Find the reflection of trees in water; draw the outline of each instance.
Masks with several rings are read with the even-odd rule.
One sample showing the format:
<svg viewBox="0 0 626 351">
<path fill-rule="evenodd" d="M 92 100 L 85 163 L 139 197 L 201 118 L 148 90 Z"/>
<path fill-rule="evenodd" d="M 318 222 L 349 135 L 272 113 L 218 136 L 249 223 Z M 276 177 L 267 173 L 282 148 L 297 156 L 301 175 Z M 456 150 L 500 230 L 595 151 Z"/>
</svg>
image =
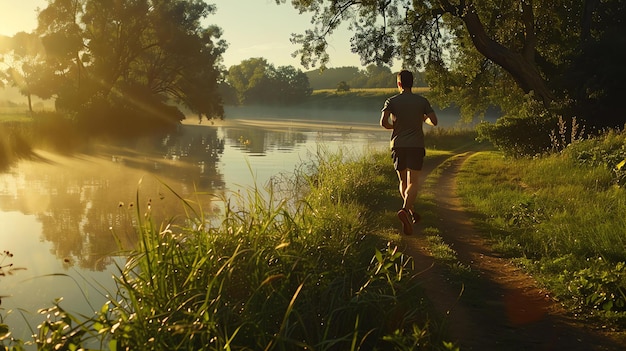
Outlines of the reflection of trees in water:
<svg viewBox="0 0 626 351">
<path fill-rule="evenodd" d="M 122 189 L 117 185 L 114 189 L 111 185 L 121 182 L 104 174 L 100 179 L 84 179 L 82 175 L 58 177 L 56 181 L 49 183 L 51 193 L 49 210 L 37 215 L 42 225 L 42 235 L 44 240 L 49 241 L 52 245 L 52 253 L 64 261 L 66 266 L 78 265 L 78 267 L 101 271 L 105 269 L 112 261 L 112 256 L 121 251 L 118 242 L 128 249 L 137 241 L 133 225 L 134 210 L 117 205 L 122 194 L 133 189 Z"/>
<path fill-rule="evenodd" d="M 203 127 L 183 128 L 177 134 L 159 138 L 134 140 L 119 144 L 93 148 L 96 158 L 86 157 L 83 161 L 72 159 L 66 167 L 47 165 L 39 166 L 51 168 L 43 172 L 35 166 L 24 187 L 37 183 L 38 192 L 44 192 L 49 204 L 45 210 L 38 211 L 37 216 L 42 224 L 42 239 L 51 242 L 53 254 L 70 266 L 75 264 L 82 268 L 97 270 L 104 270 L 120 250 L 118 242 L 126 249 L 133 247 L 136 240 L 134 226 L 138 215 L 144 217 L 147 212 L 157 227 L 163 222 L 184 214 L 182 201 L 171 192 L 170 188 L 183 198 L 191 200 L 209 216 L 216 206 L 214 194 L 224 192 L 223 176 L 216 166 L 224 149 L 224 141 L 217 137 L 216 129 Z"/>
<path fill-rule="evenodd" d="M 263 154 L 268 150 L 274 149 L 279 150 L 293 150 L 299 144 L 304 144 L 308 138 L 304 133 L 288 129 L 281 131 L 268 130 L 258 127 L 250 127 L 246 128 L 240 127 L 238 128 L 229 128 L 226 133 L 228 138 L 242 149 L 250 153 Z"/>
<path fill-rule="evenodd" d="M 216 164 L 219 160 L 220 155 L 223 154 L 225 141 L 217 136 L 217 129 L 207 127 L 182 125 L 177 133 L 169 134 L 161 137 L 145 138 L 124 141 L 113 146 L 107 145 L 101 154 L 111 155 L 113 161 L 123 164 L 128 167 L 165 174 L 174 173 L 182 173 L 175 168 L 186 168 L 185 175 L 194 176 L 201 181 L 205 178 L 210 177 L 216 178 L 217 172 Z M 179 163 L 170 161 L 185 161 Z"/>
</svg>

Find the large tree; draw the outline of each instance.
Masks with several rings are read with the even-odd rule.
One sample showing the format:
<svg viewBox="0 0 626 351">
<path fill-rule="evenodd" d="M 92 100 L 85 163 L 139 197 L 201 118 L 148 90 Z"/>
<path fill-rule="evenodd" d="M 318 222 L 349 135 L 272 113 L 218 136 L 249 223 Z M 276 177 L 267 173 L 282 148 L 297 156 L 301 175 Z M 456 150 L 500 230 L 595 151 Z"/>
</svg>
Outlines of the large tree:
<svg viewBox="0 0 626 351">
<path fill-rule="evenodd" d="M 482 1 L 464 0 L 291 0 L 292 5 L 302 12 L 312 12 L 314 27 L 303 34 L 294 35 L 292 41 L 302 46 L 297 52 L 305 65 L 327 64 L 327 37 L 345 21 L 354 34 L 351 41 L 353 52 L 360 54 L 363 63 L 390 63 L 395 58 L 402 59 L 406 68 L 425 68 L 433 93 L 440 102 L 448 103 L 452 100 L 465 106 L 467 115 L 474 114 L 494 103 L 506 110 L 518 104 L 522 95 L 529 94 L 546 106 L 551 105 L 555 100 L 568 102 L 569 106 L 581 107 L 589 104 L 602 105 L 611 104 L 611 95 L 597 85 L 605 81 L 613 81 L 612 75 L 626 76 L 615 62 L 626 58 L 625 40 L 615 33 L 624 33 L 626 13 L 625 0 L 486 0 Z M 589 117 L 597 120 L 604 117 L 588 109 Z M 606 62 L 614 71 L 607 72 Z M 609 43 L 617 44 L 609 50 Z M 588 52 L 600 48 L 601 52 Z M 286 0 L 276 0 L 278 4 Z"/>
<path fill-rule="evenodd" d="M 174 105 L 181 104 L 198 114 L 211 118 L 222 116 L 223 112 L 217 88 L 220 77 L 220 59 L 227 45 L 220 38 L 221 30 L 214 26 L 204 27 L 201 22 L 217 8 L 200 0 L 48 0 L 48 6 L 39 12 L 37 34 L 41 36 L 47 54 L 44 68 L 59 78 L 53 88 L 56 96 L 57 108 L 76 112 L 83 122 L 97 127 L 142 122 L 147 129 L 150 124 L 173 123 L 185 118 Z"/>
</svg>

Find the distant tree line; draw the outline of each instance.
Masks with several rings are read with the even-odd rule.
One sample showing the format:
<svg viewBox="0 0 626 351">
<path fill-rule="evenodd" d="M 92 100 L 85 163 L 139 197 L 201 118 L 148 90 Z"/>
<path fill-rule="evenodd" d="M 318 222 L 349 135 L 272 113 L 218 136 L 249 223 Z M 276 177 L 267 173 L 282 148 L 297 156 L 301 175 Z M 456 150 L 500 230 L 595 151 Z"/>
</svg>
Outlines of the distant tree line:
<svg viewBox="0 0 626 351">
<path fill-rule="evenodd" d="M 250 58 L 230 67 L 226 76 L 226 80 L 220 87 L 220 92 L 226 104 L 236 105 L 263 104 L 290 104 L 299 102 L 310 96 L 312 92 L 307 75 L 300 70 L 292 66 L 282 66 L 276 67 L 263 58 Z"/>
<path fill-rule="evenodd" d="M 349 67 L 329 68 L 313 70 L 306 72 L 312 89 L 314 90 L 323 89 L 336 89 L 345 90 L 346 88 L 351 89 L 376 88 L 396 88 L 396 72 L 392 72 L 390 68 L 384 65 L 369 64 L 365 69 L 360 69 L 356 67 Z M 426 86 L 423 76 L 420 72 L 416 72 L 414 86 Z"/>
<path fill-rule="evenodd" d="M 375 88 L 396 88 L 396 72 L 392 72 L 389 67 L 382 65 L 370 65 L 364 69 L 352 67 L 328 68 L 304 72 L 292 66 L 284 66 L 276 67 L 263 58 L 251 58 L 229 68 L 225 80 L 220 86 L 220 92 L 226 104 L 233 105 L 266 104 L 291 104 L 300 102 L 310 96 L 313 90 L 322 89 L 333 89 L 339 91 L 348 91 L 352 89 Z M 416 72 L 416 86 L 425 86 L 422 73 Z"/>
</svg>

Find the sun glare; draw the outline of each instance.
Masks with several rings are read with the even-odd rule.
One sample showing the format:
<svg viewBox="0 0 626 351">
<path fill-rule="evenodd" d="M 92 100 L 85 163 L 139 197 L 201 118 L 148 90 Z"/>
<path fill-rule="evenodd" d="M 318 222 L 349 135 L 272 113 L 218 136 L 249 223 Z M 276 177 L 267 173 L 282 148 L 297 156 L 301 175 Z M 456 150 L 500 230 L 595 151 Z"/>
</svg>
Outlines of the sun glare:
<svg viewBox="0 0 626 351">
<path fill-rule="evenodd" d="M 46 0 L 22 0 L 18 1 L 8 0 L 0 0 L 0 35 L 11 36 L 20 31 L 29 32 L 35 29 L 37 22 L 36 18 L 37 14 L 36 12 L 37 8 L 42 8 L 46 4 Z"/>
</svg>

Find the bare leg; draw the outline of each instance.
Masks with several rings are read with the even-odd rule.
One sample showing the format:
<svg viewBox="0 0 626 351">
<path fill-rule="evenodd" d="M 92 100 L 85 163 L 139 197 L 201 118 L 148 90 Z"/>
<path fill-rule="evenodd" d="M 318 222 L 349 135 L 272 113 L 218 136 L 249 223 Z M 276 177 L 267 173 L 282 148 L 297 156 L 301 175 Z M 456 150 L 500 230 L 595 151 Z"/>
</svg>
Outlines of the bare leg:
<svg viewBox="0 0 626 351">
<path fill-rule="evenodd" d="M 413 211 L 413 209 L 418 192 L 419 188 L 419 183 L 418 185 L 420 171 L 410 169 L 406 169 L 401 171 L 397 171 L 398 177 L 400 182 L 399 186 L 399 190 L 403 200 L 403 208 Z"/>
<path fill-rule="evenodd" d="M 407 185 L 404 194 L 404 208 L 409 210 L 413 212 L 415 201 L 418 193 L 419 187 L 419 175 L 420 171 L 417 170 L 407 169 L 406 175 L 407 181 Z"/>
<path fill-rule="evenodd" d="M 401 171 L 397 171 L 397 173 L 399 180 L 399 191 L 403 201 L 403 206 L 405 201 L 406 195 L 406 190 L 408 185 L 407 176 L 407 169 Z"/>
</svg>

